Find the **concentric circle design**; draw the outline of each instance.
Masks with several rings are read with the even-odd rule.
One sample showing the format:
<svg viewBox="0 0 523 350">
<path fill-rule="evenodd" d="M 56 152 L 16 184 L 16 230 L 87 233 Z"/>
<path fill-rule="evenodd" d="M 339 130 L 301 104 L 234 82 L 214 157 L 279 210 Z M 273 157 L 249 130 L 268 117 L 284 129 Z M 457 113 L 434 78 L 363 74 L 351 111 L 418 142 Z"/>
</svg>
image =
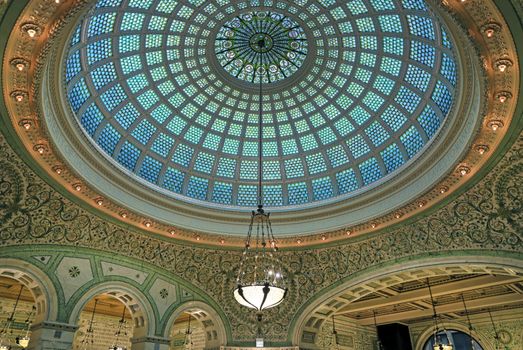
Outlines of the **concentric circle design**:
<svg viewBox="0 0 523 350">
<path fill-rule="evenodd" d="M 296 72 L 302 65 L 307 55 L 307 41 L 305 33 L 298 23 L 290 18 L 276 12 L 266 11 L 257 11 L 242 14 L 225 23 L 219 31 L 215 43 L 215 51 L 218 60 L 224 69 L 234 77 L 249 82 L 259 82 L 260 76 L 265 83 L 278 81 L 290 76 Z"/>
<path fill-rule="evenodd" d="M 267 84 L 263 97 L 263 199 L 266 206 L 300 208 L 362 193 L 396 174 L 425 149 L 430 140 L 436 135 L 452 107 L 458 77 L 451 39 L 423 0 L 284 1 L 276 0 L 261 5 L 256 1 L 100 0 L 73 32 L 66 61 L 65 84 L 71 108 L 85 134 L 110 161 L 159 190 L 177 197 L 206 205 L 229 206 L 239 209 L 256 205 L 257 180 L 258 92 L 254 84 L 245 84 L 224 71 L 217 60 L 216 41 L 226 24 L 244 14 L 275 13 L 296 21 L 307 35 L 307 53 L 304 65 L 293 73 L 292 84 Z M 274 50 L 278 37 L 265 37 L 261 51 Z M 260 37 L 240 43 L 254 54 Z"/>
</svg>

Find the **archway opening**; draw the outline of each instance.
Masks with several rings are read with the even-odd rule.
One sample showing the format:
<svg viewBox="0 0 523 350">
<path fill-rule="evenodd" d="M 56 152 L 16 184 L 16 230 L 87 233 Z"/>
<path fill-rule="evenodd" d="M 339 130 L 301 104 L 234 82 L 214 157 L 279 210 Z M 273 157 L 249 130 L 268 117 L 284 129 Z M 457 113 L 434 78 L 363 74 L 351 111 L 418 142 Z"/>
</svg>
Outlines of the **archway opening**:
<svg viewBox="0 0 523 350">
<path fill-rule="evenodd" d="M 207 312 L 198 308 L 189 308 L 180 313 L 172 325 L 170 333 L 170 350 L 203 350 L 218 349 L 220 345 L 219 333 L 215 322 Z"/>
<path fill-rule="evenodd" d="M 18 349 L 27 347 L 29 343 L 31 335 L 30 327 L 34 321 L 36 312 L 36 305 L 35 298 L 30 288 L 26 287 L 29 281 L 22 282 L 14 278 L 15 275 L 8 277 L 3 273 L 0 277 L 0 349 Z"/>
<path fill-rule="evenodd" d="M 73 348 L 77 350 L 127 350 L 131 349 L 131 339 L 135 326 L 132 315 L 132 310 L 129 310 L 129 306 L 121 300 L 121 296 L 110 292 L 97 295 L 86 303 L 79 316 L 78 325 L 79 326 L 74 339 Z"/>
<path fill-rule="evenodd" d="M 515 268 L 481 264 L 471 265 L 464 264 L 406 269 L 395 273 L 379 274 L 373 278 L 365 278 L 358 282 L 352 282 L 318 304 L 304 320 L 296 343 L 305 348 L 331 348 L 359 346 L 375 347 L 379 336 L 381 342 L 386 341 L 387 334 L 405 332 L 404 339 L 412 349 L 425 350 L 426 342 L 434 330 L 455 329 L 467 334 L 470 327 L 481 327 L 485 331 L 478 335 L 473 332 L 472 337 L 479 337 L 479 343 L 495 344 L 493 325 L 501 318 L 507 325 L 517 327 L 523 308 L 521 293 L 523 285 L 523 273 Z M 333 316 L 336 322 L 336 337 L 332 336 L 334 328 L 332 322 Z M 433 300 L 437 315 L 437 323 L 434 322 Z M 460 345 L 464 339 L 456 333 Z M 506 334 L 504 342 L 509 342 L 511 337 Z M 433 288 L 429 292 L 428 284 Z"/>
</svg>

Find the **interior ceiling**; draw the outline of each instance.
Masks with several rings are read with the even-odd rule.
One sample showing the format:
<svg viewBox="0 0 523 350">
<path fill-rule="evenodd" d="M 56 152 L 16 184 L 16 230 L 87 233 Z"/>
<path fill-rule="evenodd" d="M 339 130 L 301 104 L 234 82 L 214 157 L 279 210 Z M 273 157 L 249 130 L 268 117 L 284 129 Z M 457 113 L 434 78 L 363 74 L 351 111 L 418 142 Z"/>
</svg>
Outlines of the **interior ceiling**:
<svg viewBox="0 0 523 350">
<path fill-rule="evenodd" d="M 482 274 L 463 274 L 429 278 L 437 314 L 443 319 L 451 320 L 465 316 L 465 305 L 469 315 L 500 310 L 511 310 L 523 308 L 523 276 L 501 276 Z M 340 309 L 336 313 L 336 317 L 345 318 L 358 324 L 369 326 L 374 325 L 374 312 L 377 324 L 383 324 L 399 322 L 409 324 L 432 319 L 433 313 L 427 282 L 425 279 L 400 283 L 391 287 L 377 290 Z M 465 300 L 464 306 L 462 299 L 462 294 Z M 339 298 L 345 298 L 342 294 Z"/>
<path fill-rule="evenodd" d="M 435 137 L 451 109 L 457 84 L 457 66 L 451 37 L 423 0 L 392 0 L 385 2 L 304 4 L 299 2 L 275 1 L 273 5 L 255 6 L 225 1 L 195 7 L 189 2 L 146 0 L 140 2 L 100 0 L 77 26 L 70 40 L 65 75 L 67 93 L 72 110 L 80 126 L 99 151 L 123 170 L 122 176 L 135 175 L 155 190 L 160 189 L 183 199 L 213 206 L 253 207 L 257 204 L 259 81 L 263 76 L 263 203 L 269 207 L 299 207 L 366 190 L 388 175 L 401 169 Z M 255 45 L 264 42 L 263 49 Z"/>
</svg>

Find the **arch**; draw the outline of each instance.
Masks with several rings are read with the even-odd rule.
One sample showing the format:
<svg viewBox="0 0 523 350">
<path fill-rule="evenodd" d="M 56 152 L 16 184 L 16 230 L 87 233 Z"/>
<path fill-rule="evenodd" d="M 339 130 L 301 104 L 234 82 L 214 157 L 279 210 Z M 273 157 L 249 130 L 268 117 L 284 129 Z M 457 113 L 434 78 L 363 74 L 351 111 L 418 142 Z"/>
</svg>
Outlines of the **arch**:
<svg viewBox="0 0 523 350">
<path fill-rule="evenodd" d="M 204 325 L 206 336 L 206 349 L 211 349 L 218 348 L 225 345 L 227 340 L 225 327 L 223 321 L 217 312 L 209 305 L 201 301 L 189 301 L 180 305 L 173 311 L 166 324 L 163 336 L 166 338 L 170 338 L 170 333 L 175 321 L 184 311 L 189 313 Z"/>
<path fill-rule="evenodd" d="M 34 265 L 22 260 L 10 258 L 2 258 L 0 261 L 0 276 L 7 277 L 16 280 L 29 289 L 35 301 L 36 311 L 34 324 L 44 321 L 56 321 L 58 316 L 58 310 L 59 304 L 55 286 L 46 273 Z"/>
<path fill-rule="evenodd" d="M 480 344 L 483 350 L 495 350 L 490 341 L 483 336 L 482 334 L 477 332 L 473 328 L 472 333 L 466 325 L 456 322 L 449 321 L 439 322 L 442 328 L 450 329 L 454 329 L 462 332 L 466 334 L 471 334 L 473 339 Z M 432 326 L 427 326 L 419 335 L 415 345 L 414 343 L 414 350 L 423 350 L 423 347 L 429 338 L 433 335 L 434 327 Z"/>
<path fill-rule="evenodd" d="M 117 281 L 99 283 L 93 286 L 82 294 L 82 295 L 77 301 L 70 313 L 68 319 L 70 324 L 77 324 L 81 313 L 88 301 L 100 294 L 109 294 L 126 305 L 131 314 L 133 321 L 134 330 L 133 337 L 137 337 L 151 335 L 155 334 L 156 324 L 156 319 L 152 306 L 144 294 L 134 286 Z"/>
<path fill-rule="evenodd" d="M 512 275 L 523 274 L 523 263 L 521 259 L 474 255 L 472 256 L 457 256 L 422 258 L 403 261 L 397 261 L 386 266 L 368 268 L 344 279 L 333 285 L 318 292 L 297 312 L 289 330 L 288 337 L 292 344 L 302 346 L 303 331 L 317 334 L 323 322 L 338 309 L 371 293 L 378 287 L 384 288 L 399 283 L 398 276 L 411 275 L 411 280 L 442 275 L 448 275 L 464 273 L 483 273 L 495 275 Z M 347 299 L 346 294 L 343 300 L 335 298 L 343 294 L 350 292 L 351 298 Z M 310 348 L 310 344 L 304 346 Z"/>
</svg>

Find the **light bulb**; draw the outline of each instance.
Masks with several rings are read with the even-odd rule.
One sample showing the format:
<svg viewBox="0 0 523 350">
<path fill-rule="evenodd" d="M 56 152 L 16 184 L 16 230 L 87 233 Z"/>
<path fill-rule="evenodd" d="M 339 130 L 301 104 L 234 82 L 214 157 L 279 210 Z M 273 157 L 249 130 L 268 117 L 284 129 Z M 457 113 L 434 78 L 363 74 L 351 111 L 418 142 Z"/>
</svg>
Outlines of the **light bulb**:
<svg viewBox="0 0 523 350">
<path fill-rule="evenodd" d="M 27 32 L 27 34 L 30 36 L 28 37 L 34 38 L 36 34 L 36 30 L 32 29 L 28 29 Z"/>
<path fill-rule="evenodd" d="M 498 69 L 500 72 L 504 72 L 506 70 L 507 66 L 504 64 L 500 64 L 498 65 Z"/>
<path fill-rule="evenodd" d="M 23 71 L 25 67 L 26 66 L 22 63 L 18 63 L 17 65 L 16 63 L 16 67 L 19 71 Z"/>
</svg>

